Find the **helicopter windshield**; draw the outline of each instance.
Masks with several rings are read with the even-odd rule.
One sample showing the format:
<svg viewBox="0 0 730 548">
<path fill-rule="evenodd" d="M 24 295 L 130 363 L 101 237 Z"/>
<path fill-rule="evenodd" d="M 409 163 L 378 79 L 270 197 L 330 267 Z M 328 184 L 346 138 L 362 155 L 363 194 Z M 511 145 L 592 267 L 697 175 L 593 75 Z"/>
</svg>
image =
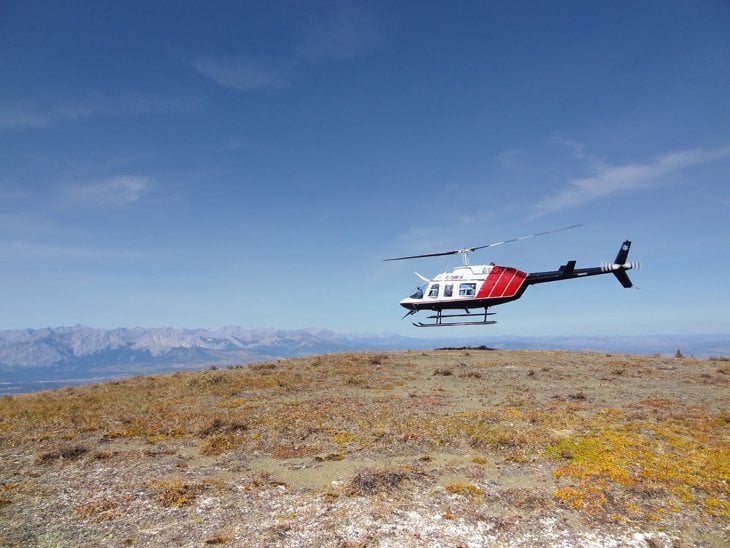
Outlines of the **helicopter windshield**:
<svg viewBox="0 0 730 548">
<path fill-rule="evenodd" d="M 410 298 L 415 299 L 422 299 L 424 295 L 423 291 L 419 286 L 411 296 L 410 294 Z"/>
</svg>

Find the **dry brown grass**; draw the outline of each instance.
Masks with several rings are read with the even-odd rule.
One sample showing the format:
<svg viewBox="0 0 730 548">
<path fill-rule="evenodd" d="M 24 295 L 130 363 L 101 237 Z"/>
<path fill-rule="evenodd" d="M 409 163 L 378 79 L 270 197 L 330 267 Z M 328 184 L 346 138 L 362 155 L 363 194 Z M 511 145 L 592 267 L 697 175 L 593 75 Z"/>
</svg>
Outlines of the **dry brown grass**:
<svg viewBox="0 0 730 548">
<path fill-rule="evenodd" d="M 0 544 L 38 544 L 43 536 L 66 538 L 81 531 L 86 538 L 100 540 L 102 534 L 174 520 L 199 544 L 236 543 L 243 539 L 285 545 L 309 522 L 322 521 L 317 534 L 335 534 L 341 520 L 327 521 L 327 505 L 344 515 L 357 510 L 360 499 L 378 499 L 368 510 L 371 517 L 397 509 L 410 517 L 418 500 L 450 524 L 431 540 L 459 540 L 455 524 L 493 524 L 496 538 L 506 542 L 533 521 L 571 512 L 575 536 L 585 527 L 634 527 L 669 532 L 677 542 L 725 542 L 730 520 L 730 422 L 726 362 L 578 353 L 451 350 L 438 352 L 358 353 L 328 355 L 243 367 L 143 377 L 0 399 L 0 517 L 7 525 L 0 534 Z M 286 506 L 295 499 L 311 510 L 308 517 L 290 508 L 273 523 L 262 515 L 256 530 L 236 508 L 253 497 Z M 132 545 L 153 542 L 147 533 L 118 538 Z"/>
</svg>

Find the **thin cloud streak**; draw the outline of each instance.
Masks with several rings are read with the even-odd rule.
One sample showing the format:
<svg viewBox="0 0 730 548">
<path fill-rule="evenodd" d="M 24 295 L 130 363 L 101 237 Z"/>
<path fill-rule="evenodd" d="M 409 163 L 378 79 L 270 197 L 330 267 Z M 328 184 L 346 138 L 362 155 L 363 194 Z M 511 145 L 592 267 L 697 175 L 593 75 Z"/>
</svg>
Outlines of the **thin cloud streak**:
<svg viewBox="0 0 730 548">
<path fill-rule="evenodd" d="M 11 105 L 0 106 L 0 129 L 34 129 L 51 127 L 59 122 L 78 119 L 90 116 L 101 111 L 101 107 L 95 103 L 61 104 L 44 107 L 24 102 Z"/>
<path fill-rule="evenodd" d="M 28 261 L 36 260 L 57 262 L 64 261 L 77 261 L 107 263 L 111 261 L 137 261 L 147 255 L 135 250 L 131 250 L 80 246 L 72 246 L 47 242 L 40 242 L 25 240 L 15 240 L 10 242 L 0 242 L 0 251 L 4 256 L 24 264 Z"/>
<path fill-rule="evenodd" d="M 178 113 L 193 112 L 200 109 L 201 104 L 198 99 L 187 97 L 167 97 L 147 94 L 129 93 L 115 98 L 101 97 L 95 95 L 89 98 L 49 105 L 41 105 L 31 101 L 22 101 L 7 105 L 0 105 L 0 130 L 42 129 L 54 126 L 60 123 L 88 118 L 96 115 L 115 116 L 131 114 Z"/>
<path fill-rule="evenodd" d="M 304 18 L 300 26 L 303 36 L 292 48 L 291 53 L 273 57 L 246 54 L 224 56 L 202 55 L 190 60 L 190 66 L 223 87 L 244 91 L 279 89 L 289 87 L 301 72 L 326 62 L 343 61 L 362 56 L 380 47 L 385 41 L 385 32 L 383 22 L 369 7 L 347 2 L 337 2 Z"/>
<path fill-rule="evenodd" d="M 555 194 L 545 197 L 534 206 L 539 215 L 556 212 L 580 206 L 586 203 L 618 194 L 650 188 L 659 184 L 661 178 L 690 167 L 730 157 L 730 145 L 714 150 L 694 149 L 670 152 L 644 164 L 631 164 L 619 166 L 603 166 L 596 168 L 594 176 L 571 180 L 568 186 Z"/>
<path fill-rule="evenodd" d="M 334 4 L 330 9 L 305 19 L 302 25 L 305 35 L 303 40 L 296 48 L 297 55 L 310 62 L 329 60 L 342 60 L 354 58 L 365 54 L 381 46 L 385 40 L 385 35 L 382 21 L 374 12 L 362 5 L 342 2 Z"/>
<path fill-rule="evenodd" d="M 292 62 L 279 59 L 267 60 L 241 56 L 216 57 L 210 56 L 201 56 L 193 60 L 191 64 L 198 72 L 224 87 L 245 91 L 250 91 L 258 89 L 277 89 L 287 87 L 292 79 L 295 66 Z"/>
<path fill-rule="evenodd" d="M 76 184 L 65 188 L 65 197 L 68 204 L 80 206 L 110 208 L 124 207 L 141 199 L 151 188 L 151 178 L 143 176 L 124 175 L 113 177 L 96 183 Z"/>
</svg>

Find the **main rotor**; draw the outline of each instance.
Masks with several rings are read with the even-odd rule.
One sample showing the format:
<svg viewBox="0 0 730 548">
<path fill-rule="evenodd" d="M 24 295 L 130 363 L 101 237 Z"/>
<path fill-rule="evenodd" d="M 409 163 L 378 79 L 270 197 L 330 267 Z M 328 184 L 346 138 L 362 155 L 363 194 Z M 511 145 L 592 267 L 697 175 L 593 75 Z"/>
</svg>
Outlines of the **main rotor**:
<svg viewBox="0 0 730 548">
<path fill-rule="evenodd" d="M 383 261 L 391 261 L 443 256 L 461 254 L 464 266 L 469 266 L 469 253 L 482 249 L 490 247 L 495 247 L 504 244 L 536 237 L 583 226 L 582 224 L 576 224 L 556 229 L 522 236 L 515 238 L 473 247 L 433 253 L 385 259 Z"/>
</svg>

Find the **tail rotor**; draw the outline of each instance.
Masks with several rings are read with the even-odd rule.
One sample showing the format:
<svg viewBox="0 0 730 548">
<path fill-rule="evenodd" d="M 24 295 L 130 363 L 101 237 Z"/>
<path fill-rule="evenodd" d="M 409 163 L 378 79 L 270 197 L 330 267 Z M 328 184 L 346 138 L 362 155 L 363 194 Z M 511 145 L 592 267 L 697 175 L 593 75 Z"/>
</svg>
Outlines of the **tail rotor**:
<svg viewBox="0 0 730 548">
<path fill-rule="evenodd" d="M 633 284 L 627 274 L 626 271 L 640 268 L 640 262 L 627 262 L 628 255 L 631 245 L 630 241 L 626 239 L 622 245 L 613 263 L 607 262 L 602 263 L 601 268 L 602 272 L 612 272 L 624 288 L 631 288 Z"/>
</svg>

